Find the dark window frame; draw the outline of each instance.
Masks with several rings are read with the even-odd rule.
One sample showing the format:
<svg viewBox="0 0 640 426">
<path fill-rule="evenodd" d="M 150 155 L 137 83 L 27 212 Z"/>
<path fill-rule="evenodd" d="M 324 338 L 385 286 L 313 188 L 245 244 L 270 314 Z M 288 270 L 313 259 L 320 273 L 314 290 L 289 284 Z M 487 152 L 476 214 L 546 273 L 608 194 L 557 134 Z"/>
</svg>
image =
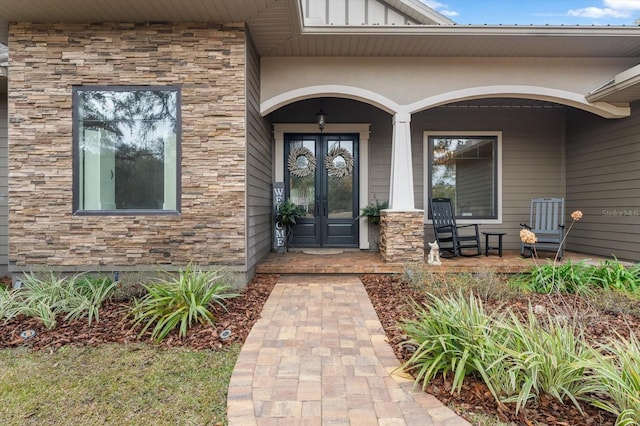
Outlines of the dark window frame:
<svg viewBox="0 0 640 426">
<path fill-rule="evenodd" d="M 427 196 L 430 201 L 433 197 L 433 152 L 435 139 L 492 139 L 493 159 L 493 179 L 492 184 L 493 198 L 492 202 L 493 206 L 494 215 L 488 216 L 468 216 L 456 215 L 456 220 L 461 221 L 481 221 L 485 220 L 494 221 L 498 221 L 501 219 L 499 197 L 500 186 L 498 181 L 500 164 L 501 159 L 499 154 L 500 148 L 500 137 L 496 134 L 474 134 L 462 132 L 461 134 L 450 133 L 444 134 L 433 133 L 428 135 L 427 140 L 428 178 L 428 185 Z M 428 219 L 431 220 L 431 212 L 428 208 Z"/>
<path fill-rule="evenodd" d="M 171 215 L 180 215 L 181 211 L 182 187 L 181 183 L 182 143 L 181 101 L 182 95 L 180 86 L 102 85 L 78 85 L 72 87 L 72 176 L 72 214 L 80 216 L 110 216 Z M 175 166 L 176 172 L 176 209 L 138 209 L 90 210 L 80 209 L 80 161 L 79 94 L 88 91 L 130 92 L 139 91 L 176 92 L 176 162 Z"/>
</svg>

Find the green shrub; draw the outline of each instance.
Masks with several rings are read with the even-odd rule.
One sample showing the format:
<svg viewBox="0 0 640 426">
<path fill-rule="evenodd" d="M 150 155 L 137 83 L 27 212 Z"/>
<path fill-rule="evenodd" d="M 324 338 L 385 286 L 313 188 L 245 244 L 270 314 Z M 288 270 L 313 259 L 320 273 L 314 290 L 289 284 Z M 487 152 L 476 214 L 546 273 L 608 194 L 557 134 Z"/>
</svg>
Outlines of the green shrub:
<svg viewBox="0 0 640 426">
<path fill-rule="evenodd" d="M 10 301 L 5 309 L 5 317 L 9 318 L 19 315 L 38 318 L 46 328 L 51 329 L 57 325 L 56 315 L 61 314 L 66 314 L 65 321 L 88 317 L 89 324 L 93 319 L 98 320 L 100 307 L 105 299 L 114 291 L 116 284 L 108 278 L 94 278 L 83 274 L 79 274 L 68 277 L 59 277 L 52 273 L 42 276 L 32 273 L 27 273 L 23 278 L 21 288 L 12 292 Z"/>
<path fill-rule="evenodd" d="M 584 339 L 580 329 L 571 324 L 547 315 L 543 325 L 530 307 L 528 314 L 528 321 L 524 322 L 513 313 L 503 319 L 497 321 L 493 326 L 502 329 L 502 336 L 508 336 L 504 343 L 495 342 L 505 355 L 501 360 L 499 366 L 488 366 L 484 372 L 483 377 L 495 396 L 503 402 L 516 402 L 516 413 L 526 406 L 528 401 L 537 399 L 543 393 L 553 397 L 563 403 L 570 401 L 581 411 L 579 400 L 587 400 L 590 394 L 601 390 L 594 378 L 591 370 L 583 366 L 595 357 L 595 352 Z"/>
<path fill-rule="evenodd" d="M 530 273 L 522 274 L 517 277 L 514 282 L 516 286 L 524 290 L 539 293 L 547 294 L 558 292 L 571 294 L 588 292 L 591 279 L 594 273 L 593 268 L 587 265 L 582 261 L 574 264 L 569 259 L 565 264 L 548 263 L 544 265 L 537 265 L 533 267 Z"/>
<path fill-rule="evenodd" d="M 410 339 L 408 344 L 416 346 L 416 350 L 404 366 L 406 370 L 415 374 L 417 382 L 426 387 L 437 374 L 447 375 L 453 372 L 452 392 L 459 391 L 466 376 L 478 372 L 481 365 L 485 350 L 484 345 L 491 331 L 492 316 L 485 313 L 481 301 L 472 294 L 467 299 L 459 292 L 457 297 L 450 296 L 442 298 L 429 294 L 429 306 L 415 306 L 417 320 L 405 320 L 401 326 Z"/>
<path fill-rule="evenodd" d="M 603 346 L 603 352 L 589 365 L 597 371 L 597 375 L 610 399 L 601 399 L 594 401 L 593 405 L 615 414 L 617 418 L 616 425 L 626 426 L 640 424 L 640 344 L 637 338 L 633 334 L 629 340 L 620 337 L 608 345 Z"/>
<path fill-rule="evenodd" d="M 148 293 L 135 303 L 132 312 L 134 316 L 134 327 L 142 323 L 145 324 L 140 334 L 141 335 L 155 323 L 151 337 L 160 343 L 172 330 L 179 326 L 179 337 L 185 337 L 188 329 L 196 322 L 213 324 L 215 318 L 209 308 L 212 303 L 226 309 L 225 300 L 239 295 L 231 292 L 231 287 L 223 284 L 224 276 L 220 271 L 203 271 L 189 264 L 184 271 L 180 270 L 178 274 L 145 286 Z"/>
<path fill-rule="evenodd" d="M 0 320 L 4 319 L 7 320 L 12 318 L 15 314 L 15 309 L 14 309 L 17 292 L 3 286 L 0 286 Z"/>
<path fill-rule="evenodd" d="M 481 376 L 498 403 L 516 403 L 516 413 L 544 393 L 549 395 L 564 403 L 569 401 L 581 410 L 580 401 L 589 400 L 590 394 L 603 390 L 590 368 L 581 365 L 593 359 L 596 353 L 587 343 L 577 327 L 547 315 L 543 322 L 538 320 L 533 310 L 529 308 L 528 321 L 524 322 L 512 312 L 507 315 L 485 313 L 481 299 L 471 294 L 468 299 L 459 292 L 457 297 L 445 296 L 440 298 L 429 293 L 428 303 L 423 306 L 415 306 L 416 320 L 404 320 L 401 327 L 410 339 L 407 344 L 415 346 L 415 352 L 405 364 L 405 369 L 415 375 L 417 383 L 421 383 L 424 389 L 437 374 L 452 375 L 452 392 L 460 391 L 464 378 L 469 375 Z"/>
<path fill-rule="evenodd" d="M 69 296 L 67 303 L 66 310 L 67 314 L 64 320 L 72 320 L 87 317 L 89 325 L 94 320 L 99 321 L 99 310 L 105 300 L 113 294 L 118 284 L 107 277 L 93 277 L 84 275 L 75 277 L 68 282 Z"/>
<path fill-rule="evenodd" d="M 518 288 L 538 293 L 546 293 L 559 292 L 572 294 L 577 293 L 581 294 L 588 293 L 595 288 L 600 288 L 606 290 L 615 290 L 640 295 L 640 263 L 628 268 L 615 258 L 611 260 L 605 260 L 598 266 L 588 265 L 583 261 L 572 263 L 569 259 L 565 264 L 550 263 L 543 265 L 535 265 L 530 273 L 522 274 L 515 278 L 512 283 Z"/>
<path fill-rule="evenodd" d="M 630 268 L 627 268 L 615 258 L 612 260 L 606 260 L 601 263 L 599 267 L 594 267 L 594 271 L 592 280 L 595 285 L 606 290 L 615 290 L 627 292 L 634 294 L 640 294 L 640 264 Z"/>
</svg>

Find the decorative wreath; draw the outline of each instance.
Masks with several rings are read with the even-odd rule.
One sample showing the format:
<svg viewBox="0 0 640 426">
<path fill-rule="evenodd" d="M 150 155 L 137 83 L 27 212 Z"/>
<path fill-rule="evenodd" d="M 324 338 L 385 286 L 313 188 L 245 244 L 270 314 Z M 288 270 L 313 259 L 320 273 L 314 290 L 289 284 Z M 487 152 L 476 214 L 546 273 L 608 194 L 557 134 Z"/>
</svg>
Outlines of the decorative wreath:
<svg viewBox="0 0 640 426">
<path fill-rule="evenodd" d="M 298 147 L 291 150 L 288 159 L 288 167 L 289 171 L 292 175 L 300 178 L 308 176 L 314 173 L 316 168 L 316 159 L 312 152 L 308 148 L 304 147 Z M 303 157 L 307 160 L 306 166 L 302 167 L 298 164 L 298 158 Z"/>
<path fill-rule="evenodd" d="M 325 157 L 324 162 L 328 175 L 332 177 L 343 178 L 351 175 L 353 171 L 354 161 L 353 157 L 347 149 L 340 147 L 335 147 Z M 344 165 L 337 166 L 333 161 L 340 156 L 344 161 Z"/>
</svg>

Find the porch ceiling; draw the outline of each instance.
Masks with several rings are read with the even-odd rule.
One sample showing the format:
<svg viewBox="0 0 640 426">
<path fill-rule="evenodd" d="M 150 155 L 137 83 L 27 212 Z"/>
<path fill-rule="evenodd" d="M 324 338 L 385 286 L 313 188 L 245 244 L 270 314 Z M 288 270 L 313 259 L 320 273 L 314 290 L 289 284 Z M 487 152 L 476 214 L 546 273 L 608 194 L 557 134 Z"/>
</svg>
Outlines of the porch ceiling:
<svg viewBox="0 0 640 426">
<path fill-rule="evenodd" d="M 424 56 L 555 57 L 640 57 L 640 27 L 591 27 L 477 26 L 435 25 L 341 27 L 337 26 L 303 27 L 299 0 L 137 0 L 133 3 L 129 0 L 89 1 L 85 0 L 0 0 L 0 29 L 8 22 L 96 22 L 120 21 L 124 22 L 171 21 L 246 22 L 261 56 Z"/>
</svg>

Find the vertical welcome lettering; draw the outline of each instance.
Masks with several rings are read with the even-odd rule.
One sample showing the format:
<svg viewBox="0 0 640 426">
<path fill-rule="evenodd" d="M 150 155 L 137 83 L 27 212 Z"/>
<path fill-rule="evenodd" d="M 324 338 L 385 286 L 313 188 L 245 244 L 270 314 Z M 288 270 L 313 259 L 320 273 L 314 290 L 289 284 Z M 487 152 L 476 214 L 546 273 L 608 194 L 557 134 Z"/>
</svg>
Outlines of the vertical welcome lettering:
<svg viewBox="0 0 640 426">
<path fill-rule="evenodd" d="M 274 226 L 273 233 L 274 237 L 273 242 L 273 250 L 280 252 L 284 249 L 285 245 L 286 232 L 282 224 L 274 220 Z M 280 206 L 284 201 L 285 195 L 284 186 L 284 182 L 274 182 L 273 185 L 272 201 L 273 205 L 273 214 L 274 218 L 275 218 Z"/>
</svg>

